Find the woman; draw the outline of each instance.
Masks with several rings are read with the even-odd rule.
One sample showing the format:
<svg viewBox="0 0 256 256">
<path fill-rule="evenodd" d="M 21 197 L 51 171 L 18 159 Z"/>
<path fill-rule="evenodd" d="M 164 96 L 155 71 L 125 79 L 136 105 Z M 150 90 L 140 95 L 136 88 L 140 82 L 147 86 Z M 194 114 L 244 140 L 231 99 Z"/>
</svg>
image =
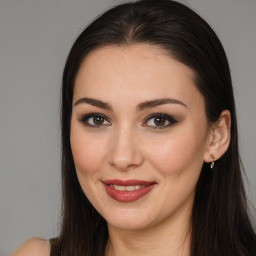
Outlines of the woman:
<svg viewBox="0 0 256 256">
<path fill-rule="evenodd" d="M 61 231 L 58 238 L 51 241 L 51 246 L 43 240 L 33 239 L 24 244 L 14 255 L 85 255 L 89 256 L 138 255 L 225 256 L 230 255 L 249 256 L 256 255 L 256 236 L 248 214 L 246 198 L 242 181 L 239 158 L 235 106 L 229 68 L 226 56 L 220 41 L 206 22 L 190 9 L 179 3 L 167 0 L 144 0 L 120 5 L 108 11 L 98 18 L 83 31 L 74 44 L 69 54 L 63 74 L 62 101 L 62 164 L 63 186 L 63 214 Z"/>
</svg>

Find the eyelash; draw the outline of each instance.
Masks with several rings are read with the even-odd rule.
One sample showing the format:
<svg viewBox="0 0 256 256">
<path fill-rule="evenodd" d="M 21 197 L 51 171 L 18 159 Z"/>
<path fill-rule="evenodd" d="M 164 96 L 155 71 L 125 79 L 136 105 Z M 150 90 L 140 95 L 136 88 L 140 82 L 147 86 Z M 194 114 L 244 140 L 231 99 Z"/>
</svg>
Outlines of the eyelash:
<svg viewBox="0 0 256 256">
<path fill-rule="evenodd" d="M 154 129 L 163 129 L 168 127 L 178 122 L 176 119 L 171 116 L 167 114 L 161 113 L 154 113 L 147 117 L 143 123 L 143 126 L 146 127 L 146 126 L 150 127 Z M 105 123 L 106 120 L 109 123 L 111 123 L 110 122 L 105 115 L 98 113 L 91 113 L 85 115 L 81 118 L 78 120 L 81 122 L 85 125 L 89 127 L 96 128 L 100 128 L 103 126 L 109 126 L 110 124 L 104 124 L 104 123 L 99 125 L 95 124 L 91 124 L 87 121 L 91 118 L 103 118 Z M 160 126 L 146 125 L 147 121 L 148 123 L 152 118 L 152 120 L 156 119 L 157 118 L 163 119 L 165 124 L 162 126 Z M 166 122 L 170 122 L 167 124 L 166 126 Z"/>
<path fill-rule="evenodd" d="M 163 129 L 169 127 L 174 124 L 178 122 L 177 120 L 170 115 L 162 113 L 154 113 L 147 117 L 145 121 L 143 122 L 143 126 L 147 126 L 145 124 L 145 122 L 149 122 L 149 120 L 153 120 L 157 118 L 160 118 L 165 120 L 165 124 L 167 122 L 169 122 L 166 126 L 166 124 L 162 126 L 148 126 L 154 129 Z"/>
<path fill-rule="evenodd" d="M 105 115 L 98 113 L 91 113 L 89 114 L 84 115 L 81 119 L 80 117 L 79 121 L 81 122 L 85 125 L 89 127 L 96 128 L 102 128 L 100 127 L 105 126 L 104 124 L 100 125 L 92 124 L 88 123 L 88 120 L 91 118 L 103 118 L 105 123 L 106 119 L 108 123 L 109 122 L 110 123 Z"/>
</svg>

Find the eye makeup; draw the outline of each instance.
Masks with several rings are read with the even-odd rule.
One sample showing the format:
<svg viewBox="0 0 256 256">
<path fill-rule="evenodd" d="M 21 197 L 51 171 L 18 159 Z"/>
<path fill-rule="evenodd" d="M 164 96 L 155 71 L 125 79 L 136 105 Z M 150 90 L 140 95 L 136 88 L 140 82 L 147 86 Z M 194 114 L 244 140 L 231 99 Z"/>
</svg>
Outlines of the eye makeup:
<svg viewBox="0 0 256 256">
<path fill-rule="evenodd" d="M 154 113 L 152 114 L 151 114 L 145 118 L 142 124 L 143 127 L 147 127 L 155 129 L 164 129 L 169 127 L 180 121 L 177 120 L 172 116 L 168 114 L 164 113 Z M 90 113 L 84 115 L 80 118 L 78 120 L 86 126 L 88 127 L 95 128 L 102 128 L 105 126 L 111 126 L 111 123 L 108 118 L 104 115 L 100 113 Z"/>
<path fill-rule="evenodd" d="M 81 118 L 77 119 L 86 126 L 93 128 L 100 128 L 104 126 L 109 126 L 112 124 L 108 120 L 106 116 L 100 113 L 90 113 L 85 115 L 84 114 Z"/>
<path fill-rule="evenodd" d="M 168 114 L 162 113 L 154 113 L 150 115 L 149 115 L 143 123 L 142 126 L 147 127 L 145 126 L 155 129 L 163 129 L 171 126 L 178 122 L 174 117 Z"/>
</svg>

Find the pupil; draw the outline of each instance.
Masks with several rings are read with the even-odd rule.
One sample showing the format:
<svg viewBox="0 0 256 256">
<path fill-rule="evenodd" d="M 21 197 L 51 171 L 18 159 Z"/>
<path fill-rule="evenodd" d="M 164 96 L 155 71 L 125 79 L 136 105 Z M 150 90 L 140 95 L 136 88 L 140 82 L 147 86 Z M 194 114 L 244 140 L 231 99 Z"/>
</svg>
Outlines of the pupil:
<svg viewBox="0 0 256 256">
<path fill-rule="evenodd" d="M 165 123 L 165 118 L 158 117 L 157 119 L 156 117 L 154 121 L 155 125 L 160 126 L 164 125 Z"/>
<path fill-rule="evenodd" d="M 104 120 L 102 117 L 97 116 L 93 118 L 93 120 L 94 124 L 99 125 L 103 124 Z"/>
</svg>

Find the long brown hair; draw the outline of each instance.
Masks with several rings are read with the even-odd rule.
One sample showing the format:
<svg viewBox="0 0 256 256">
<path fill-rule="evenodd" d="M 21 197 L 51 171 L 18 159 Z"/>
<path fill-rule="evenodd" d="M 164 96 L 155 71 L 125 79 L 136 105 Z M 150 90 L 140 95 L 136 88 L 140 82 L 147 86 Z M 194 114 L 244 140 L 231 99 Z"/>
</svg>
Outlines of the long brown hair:
<svg viewBox="0 0 256 256">
<path fill-rule="evenodd" d="M 101 217 L 88 200 L 83 192 L 77 178 L 70 143 L 70 124 L 74 82 L 80 66 L 87 54 L 99 47 L 107 45 L 121 45 L 145 43 L 159 46 L 167 51 L 170 55 L 194 70 L 196 77 L 195 83 L 204 98 L 207 118 L 210 123 L 217 121 L 222 111 L 226 109 L 231 112 L 231 140 L 229 148 L 220 160 L 216 161 L 214 171 L 210 172 L 208 164 L 203 166 L 197 185 L 192 215 L 192 233 L 191 256 L 225 256 L 229 255 L 250 256 L 256 255 L 256 236 L 249 217 L 245 192 L 241 174 L 235 105 L 229 67 L 226 55 L 218 38 L 212 29 L 202 18 L 189 8 L 177 2 L 168 0 L 142 0 L 118 5 L 103 14 L 90 24 L 80 35 L 75 42 L 68 56 L 63 74 L 61 119 L 62 123 L 62 171 L 63 193 L 63 215 L 61 231 L 55 248 L 58 255 L 67 256 L 103 256 L 108 236 L 106 221 Z"/>
</svg>

